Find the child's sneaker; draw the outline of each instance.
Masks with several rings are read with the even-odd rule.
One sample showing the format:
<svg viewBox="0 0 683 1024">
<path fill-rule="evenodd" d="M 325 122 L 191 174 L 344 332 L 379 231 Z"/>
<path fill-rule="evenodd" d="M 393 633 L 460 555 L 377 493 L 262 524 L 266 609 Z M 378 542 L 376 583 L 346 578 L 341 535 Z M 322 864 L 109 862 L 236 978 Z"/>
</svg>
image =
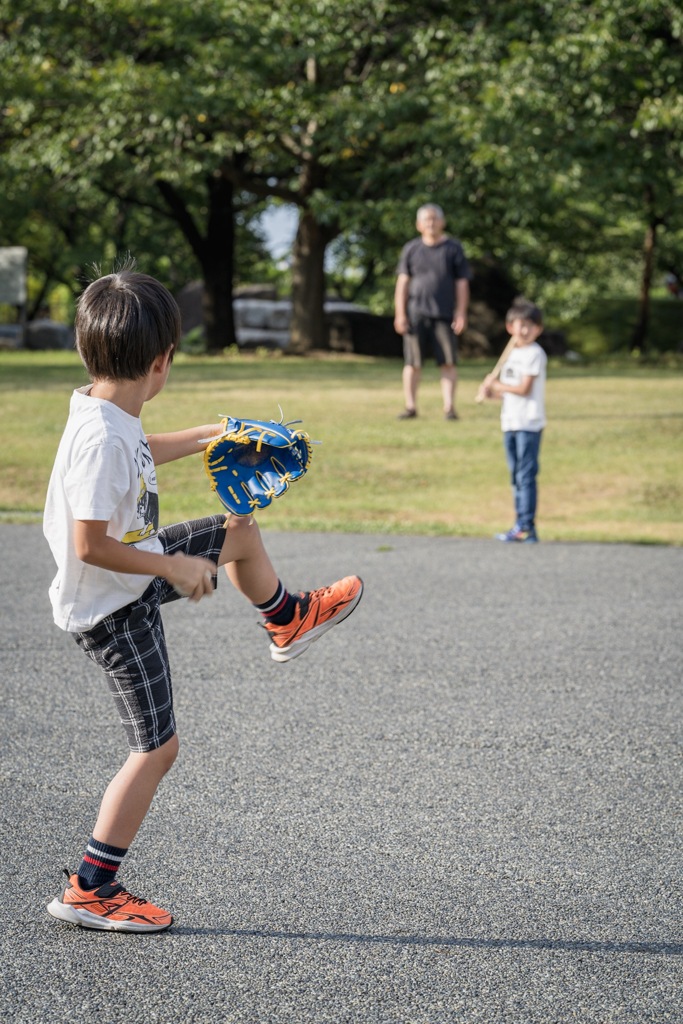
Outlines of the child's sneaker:
<svg viewBox="0 0 683 1024">
<path fill-rule="evenodd" d="M 363 590 L 363 582 L 358 576 L 349 576 L 327 587 L 301 594 L 297 601 L 294 616 L 291 622 L 284 625 L 264 624 L 271 638 L 270 650 L 272 660 L 279 662 L 285 662 L 303 654 L 310 645 L 328 630 L 348 617 L 360 601 Z"/>
<path fill-rule="evenodd" d="M 506 533 L 496 534 L 494 539 L 508 543 L 538 543 L 538 538 L 534 526 L 528 530 L 523 530 L 517 524 Z"/>
<path fill-rule="evenodd" d="M 47 907 L 48 913 L 57 919 L 91 929 L 130 932 L 157 932 L 168 928 L 173 922 L 173 915 L 142 898 L 132 895 L 119 883 L 107 883 L 93 890 L 85 889 L 80 886 L 77 873 L 69 876 L 68 869 L 63 869 L 67 879 L 61 895 L 53 900 Z"/>
</svg>

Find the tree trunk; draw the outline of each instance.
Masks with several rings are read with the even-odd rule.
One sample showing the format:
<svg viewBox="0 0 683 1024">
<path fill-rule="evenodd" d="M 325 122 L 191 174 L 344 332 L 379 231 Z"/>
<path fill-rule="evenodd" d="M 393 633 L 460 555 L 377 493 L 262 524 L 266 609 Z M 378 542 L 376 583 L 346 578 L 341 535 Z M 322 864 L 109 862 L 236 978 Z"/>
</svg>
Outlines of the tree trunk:
<svg viewBox="0 0 683 1024">
<path fill-rule="evenodd" d="M 233 201 L 235 185 L 220 170 L 207 179 L 208 210 L 206 235 L 201 235 L 193 218 L 180 194 L 173 185 L 160 178 L 155 182 L 174 219 L 180 227 L 201 267 L 204 287 L 202 305 L 206 345 L 208 353 L 221 352 L 224 348 L 236 343 L 232 297 L 233 286 L 235 234 Z"/>
<path fill-rule="evenodd" d="M 324 348 L 327 344 L 327 332 L 324 321 L 325 278 L 324 263 L 327 245 L 338 233 L 338 228 L 319 224 L 313 214 L 307 210 L 302 210 L 292 252 L 292 313 L 289 350 L 294 353 L 303 353 L 312 348 Z"/>
<path fill-rule="evenodd" d="M 643 265 L 641 281 L 638 317 L 631 337 L 630 346 L 631 351 L 645 351 L 647 346 L 650 310 L 650 293 L 654 269 L 657 234 L 657 228 L 660 222 L 654 211 L 654 190 L 650 184 L 646 188 L 646 202 L 648 219 L 643 246 Z"/>
<path fill-rule="evenodd" d="M 235 225 L 233 201 L 234 187 L 230 181 L 222 175 L 218 174 L 208 180 L 209 206 L 206 235 L 203 248 L 202 266 L 204 278 L 203 315 L 207 352 L 216 353 L 231 345 L 236 344 L 233 304 Z"/>
</svg>

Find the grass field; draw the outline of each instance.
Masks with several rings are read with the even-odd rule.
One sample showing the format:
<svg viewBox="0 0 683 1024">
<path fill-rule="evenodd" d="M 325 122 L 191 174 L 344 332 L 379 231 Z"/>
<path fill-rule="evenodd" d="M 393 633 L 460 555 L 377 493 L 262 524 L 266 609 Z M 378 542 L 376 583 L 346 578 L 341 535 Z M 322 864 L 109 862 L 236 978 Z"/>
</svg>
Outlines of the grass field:
<svg viewBox="0 0 683 1024">
<path fill-rule="evenodd" d="M 303 358 L 268 356 L 189 357 L 177 356 L 166 390 L 142 412 L 147 431 L 170 430 L 217 419 L 219 414 L 279 419 L 278 404 L 288 420 L 300 418 L 311 437 L 324 442 L 315 448 L 310 473 L 283 498 L 258 515 L 261 527 L 280 530 L 363 532 L 486 537 L 513 524 L 512 503 L 502 449 L 498 403 L 475 404 L 475 391 L 489 364 L 463 364 L 458 391 L 459 422 L 445 422 L 441 415 L 437 372 L 432 364 L 425 368 L 418 421 L 398 422 L 396 416 L 402 407 L 400 362 L 358 357 Z M 541 540 L 623 542 L 683 545 L 683 375 L 680 361 L 662 369 L 624 362 L 581 367 L 550 362 L 547 391 L 548 425 L 542 442 L 538 524 Z M 0 352 L 0 518 L 12 521 L 39 519 L 54 456 L 68 411 L 71 390 L 87 381 L 75 353 Z M 219 511 L 198 457 L 159 467 L 163 523 Z"/>
</svg>

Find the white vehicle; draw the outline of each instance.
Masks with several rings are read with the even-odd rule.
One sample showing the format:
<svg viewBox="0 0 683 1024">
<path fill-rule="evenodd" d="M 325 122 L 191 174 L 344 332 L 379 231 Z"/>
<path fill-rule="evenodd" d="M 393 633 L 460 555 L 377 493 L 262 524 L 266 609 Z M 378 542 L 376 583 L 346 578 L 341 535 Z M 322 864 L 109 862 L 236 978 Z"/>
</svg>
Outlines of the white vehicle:
<svg viewBox="0 0 683 1024">
<path fill-rule="evenodd" d="M 238 297 L 234 299 L 233 305 L 237 342 L 240 347 L 252 347 L 265 346 L 286 349 L 289 343 L 292 303 L 288 300 L 272 300 L 257 298 Z M 364 307 L 336 299 L 328 299 L 324 306 L 325 317 L 331 328 L 336 328 L 335 333 L 339 335 L 345 314 L 353 313 L 371 315 L 369 310 Z M 349 350 L 351 350 L 351 340 L 349 335 Z"/>
</svg>

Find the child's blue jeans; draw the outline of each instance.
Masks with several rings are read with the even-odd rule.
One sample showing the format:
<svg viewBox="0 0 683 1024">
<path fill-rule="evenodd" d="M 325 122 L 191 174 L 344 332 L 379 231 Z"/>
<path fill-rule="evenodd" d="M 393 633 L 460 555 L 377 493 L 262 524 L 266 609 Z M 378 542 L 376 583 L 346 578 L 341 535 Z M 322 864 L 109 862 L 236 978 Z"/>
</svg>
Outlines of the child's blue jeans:
<svg viewBox="0 0 683 1024">
<path fill-rule="evenodd" d="M 510 472 L 517 526 L 524 531 L 534 529 L 537 501 L 537 485 L 536 480 L 539 469 L 539 455 L 542 431 L 505 431 L 503 437 L 506 459 Z"/>
</svg>

